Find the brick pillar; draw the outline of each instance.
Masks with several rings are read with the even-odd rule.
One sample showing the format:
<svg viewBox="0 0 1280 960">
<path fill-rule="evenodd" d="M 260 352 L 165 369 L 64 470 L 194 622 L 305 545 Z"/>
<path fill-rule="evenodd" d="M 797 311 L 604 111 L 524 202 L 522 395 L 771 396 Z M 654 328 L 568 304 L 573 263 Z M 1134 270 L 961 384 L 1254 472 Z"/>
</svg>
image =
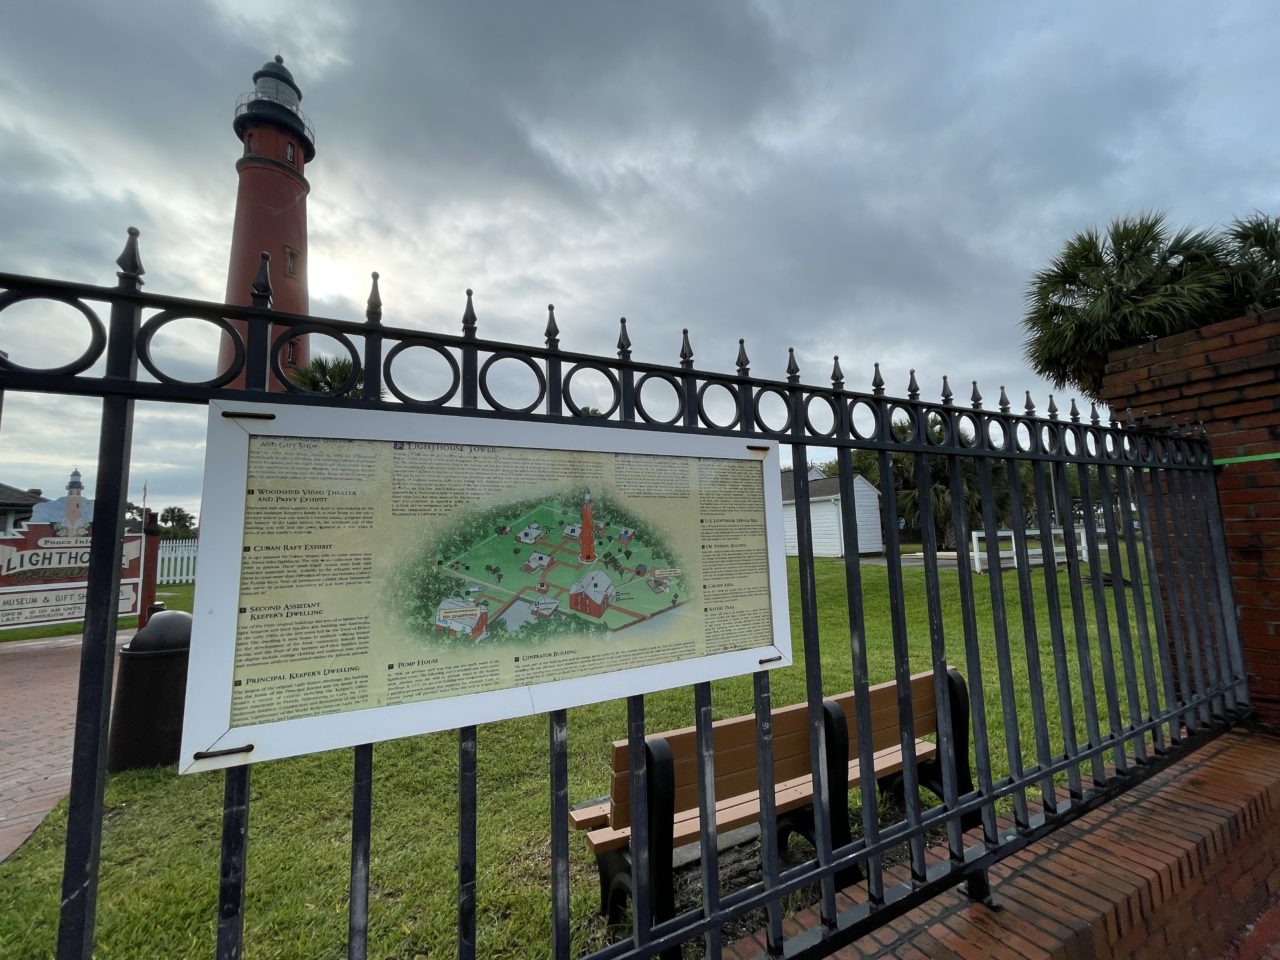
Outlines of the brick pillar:
<svg viewBox="0 0 1280 960">
<path fill-rule="evenodd" d="M 1135 414 L 1205 422 L 1216 461 L 1280 453 L 1280 309 L 1249 315 L 1111 353 L 1100 395 L 1122 419 L 1130 406 Z M 1280 458 L 1222 465 L 1218 472 L 1217 483 L 1251 699 L 1263 721 L 1280 725 Z"/>
</svg>

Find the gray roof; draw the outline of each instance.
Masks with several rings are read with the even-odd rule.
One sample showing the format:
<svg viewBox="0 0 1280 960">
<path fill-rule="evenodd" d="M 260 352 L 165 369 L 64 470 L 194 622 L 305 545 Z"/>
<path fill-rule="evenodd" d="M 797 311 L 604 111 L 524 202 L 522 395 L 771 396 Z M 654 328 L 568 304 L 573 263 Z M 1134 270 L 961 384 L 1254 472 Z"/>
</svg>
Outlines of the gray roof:
<svg viewBox="0 0 1280 960">
<path fill-rule="evenodd" d="M 839 477 L 825 477 L 821 479 L 809 481 L 809 493 L 810 499 L 839 495 Z M 781 476 L 782 502 L 792 502 L 796 499 L 795 492 L 795 475 L 793 470 L 783 470 Z"/>
<path fill-rule="evenodd" d="M 22 490 L 0 482 L 0 509 L 9 509 L 21 507 L 29 507 L 44 502 L 48 499 L 29 490 Z"/>
</svg>

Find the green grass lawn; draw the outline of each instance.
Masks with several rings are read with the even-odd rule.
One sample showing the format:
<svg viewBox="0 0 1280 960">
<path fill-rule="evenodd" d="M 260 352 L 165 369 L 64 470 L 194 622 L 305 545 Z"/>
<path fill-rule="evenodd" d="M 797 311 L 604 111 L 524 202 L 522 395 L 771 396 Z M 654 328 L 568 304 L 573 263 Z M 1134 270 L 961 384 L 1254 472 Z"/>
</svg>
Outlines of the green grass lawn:
<svg viewBox="0 0 1280 960">
<path fill-rule="evenodd" d="M 217 910 L 222 775 L 179 776 L 171 768 L 113 776 L 107 784 L 96 958 L 203 958 L 211 954 Z M 344 956 L 349 858 L 351 754 L 343 751 L 255 766 L 248 846 L 246 955 L 257 959 Z M 441 733 L 381 744 L 376 748 L 370 903 L 370 956 L 403 959 L 455 955 L 457 734 Z M 482 726 L 478 734 L 478 955 L 540 957 L 549 955 L 549 839 L 548 722 L 544 715 Z M 0 957 L 49 957 L 55 939 L 65 821 L 65 801 L 22 849 L 0 865 Z M 568 715 L 571 803 L 607 792 L 610 742 L 626 734 L 625 701 L 573 709 Z M 851 663 L 843 562 L 817 560 L 819 650 L 826 694 L 851 687 Z M 995 775 L 1008 772 L 989 579 L 974 577 L 983 677 L 981 695 L 986 706 Z M 594 866 L 582 836 L 570 836 L 574 953 L 606 943 Z M 893 678 L 894 662 L 886 567 L 864 566 L 868 652 L 873 683 Z M 1024 758 L 1036 759 L 1017 576 L 1006 570 L 1003 581 L 1012 636 L 1010 658 Z M 931 664 L 923 569 L 903 570 L 911 669 L 926 670 Z M 1039 646 L 1044 665 L 1048 725 L 1053 753 L 1063 750 L 1042 571 L 1032 570 Z M 806 697 L 795 560 L 791 561 L 795 666 L 771 673 L 775 707 Z M 679 688 L 646 697 L 648 730 L 656 732 L 693 723 L 692 690 Z M 949 658 L 966 676 L 957 573 L 943 570 L 942 600 Z M 751 711 L 752 678 L 739 677 L 714 684 L 715 713 L 721 718 Z M 1065 572 L 1060 572 L 1076 724 L 1084 740 L 1078 672 Z M 1089 584 L 1084 585 L 1087 623 L 1096 630 Z M 1107 724 L 1098 673 L 1099 714 Z M 1108 619 L 1117 617 L 1108 590 Z M 1093 669 L 1101 662 L 1094 642 Z"/>
<path fill-rule="evenodd" d="M 68 622 L 27 627 L 21 627 L 0 629 L 0 643 L 16 641 L 78 635 L 82 634 L 84 626 L 83 621 Z M 194 584 L 175 584 L 157 587 L 157 600 L 165 603 L 167 609 L 191 612 L 193 602 Z M 120 617 L 117 623 L 118 629 L 127 629 L 137 627 L 138 616 Z"/>
</svg>

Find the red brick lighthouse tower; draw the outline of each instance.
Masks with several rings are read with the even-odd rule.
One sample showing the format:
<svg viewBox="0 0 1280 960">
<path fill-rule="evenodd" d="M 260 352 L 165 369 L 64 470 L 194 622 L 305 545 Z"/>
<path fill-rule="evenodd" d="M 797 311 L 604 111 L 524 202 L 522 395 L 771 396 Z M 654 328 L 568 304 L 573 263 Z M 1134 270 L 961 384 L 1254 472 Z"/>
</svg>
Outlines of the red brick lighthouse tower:
<svg viewBox="0 0 1280 960">
<path fill-rule="evenodd" d="M 227 303 L 250 305 L 252 283 L 258 271 L 262 252 L 269 252 L 273 309 L 296 314 L 308 314 L 306 201 L 310 186 L 304 175 L 304 165 L 315 157 L 314 131 L 299 106 L 303 94 L 279 55 L 253 74 L 254 89 L 238 98 L 232 127 L 243 144 L 243 154 L 236 164 L 239 180 L 226 292 Z M 299 337 L 281 351 L 280 362 L 286 376 L 293 367 L 305 366 L 308 359 L 305 337 Z M 234 345 L 224 337 L 219 356 L 219 372 L 229 368 L 235 357 Z M 244 387 L 243 373 L 228 386 Z M 283 389 L 271 375 L 271 389 Z M 243 334 L 247 325 L 240 322 L 237 326 Z M 272 339 L 281 332 L 274 328 Z"/>
<path fill-rule="evenodd" d="M 590 490 L 586 487 L 584 494 L 581 521 L 581 534 L 580 538 L 581 552 L 581 559 L 583 563 L 592 563 L 596 561 L 595 548 L 595 531 L 592 514 L 592 499 Z"/>
</svg>

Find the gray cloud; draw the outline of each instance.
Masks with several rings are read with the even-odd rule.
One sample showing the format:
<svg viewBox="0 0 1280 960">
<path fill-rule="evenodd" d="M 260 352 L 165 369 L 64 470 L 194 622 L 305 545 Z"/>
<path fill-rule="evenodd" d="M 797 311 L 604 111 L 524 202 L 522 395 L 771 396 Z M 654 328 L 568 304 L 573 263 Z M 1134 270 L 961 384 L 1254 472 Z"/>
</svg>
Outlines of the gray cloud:
<svg viewBox="0 0 1280 960">
<path fill-rule="evenodd" d="M 1269 4 L 1168 4 L 1156 19 L 1143 7 L 1099 2 L 1052 9 L 1018 3 L 835 5 L 646 4 L 309 4 L 212 2 L 110 8 L 88 2 L 14 8 L 0 41 L 0 269 L 110 283 L 126 225 L 141 226 L 149 290 L 216 299 L 223 291 L 239 147 L 230 131 L 231 107 L 257 65 L 279 50 L 296 74 L 319 139 L 309 208 L 312 311 L 359 320 L 373 269 L 381 271 L 387 324 L 456 332 L 467 286 L 475 288 L 482 335 L 539 343 L 547 302 L 555 302 L 565 349 L 612 354 L 619 316 L 627 315 L 637 358 L 672 363 L 688 326 L 699 365 L 730 371 L 742 336 L 757 374 L 781 377 L 793 346 L 807 382 L 824 382 L 837 353 L 851 387 L 868 386 L 874 360 L 899 392 L 915 367 L 926 393 L 937 392 L 945 372 L 962 398 L 975 377 L 992 402 L 1001 385 L 1047 393 L 1022 362 L 1019 321 L 1026 278 L 1076 230 L 1137 209 L 1166 209 L 1174 221 L 1209 225 L 1280 202 L 1271 161 L 1276 136 L 1265 73 L 1278 33 Z M 60 483 L 65 462 L 97 449 L 88 407 L 69 417 L 49 398 L 6 398 L 2 479 L 20 486 Z M 193 509 L 201 454 L 201 416 L 141 414 L 133 458 L 173 500 Z M 0 349 L 40 350 L 42 325 L 0 319 Z M 165 354 L 181 375 L 199 375 L 202 350 L 175 330 Z"/>
</svg>

